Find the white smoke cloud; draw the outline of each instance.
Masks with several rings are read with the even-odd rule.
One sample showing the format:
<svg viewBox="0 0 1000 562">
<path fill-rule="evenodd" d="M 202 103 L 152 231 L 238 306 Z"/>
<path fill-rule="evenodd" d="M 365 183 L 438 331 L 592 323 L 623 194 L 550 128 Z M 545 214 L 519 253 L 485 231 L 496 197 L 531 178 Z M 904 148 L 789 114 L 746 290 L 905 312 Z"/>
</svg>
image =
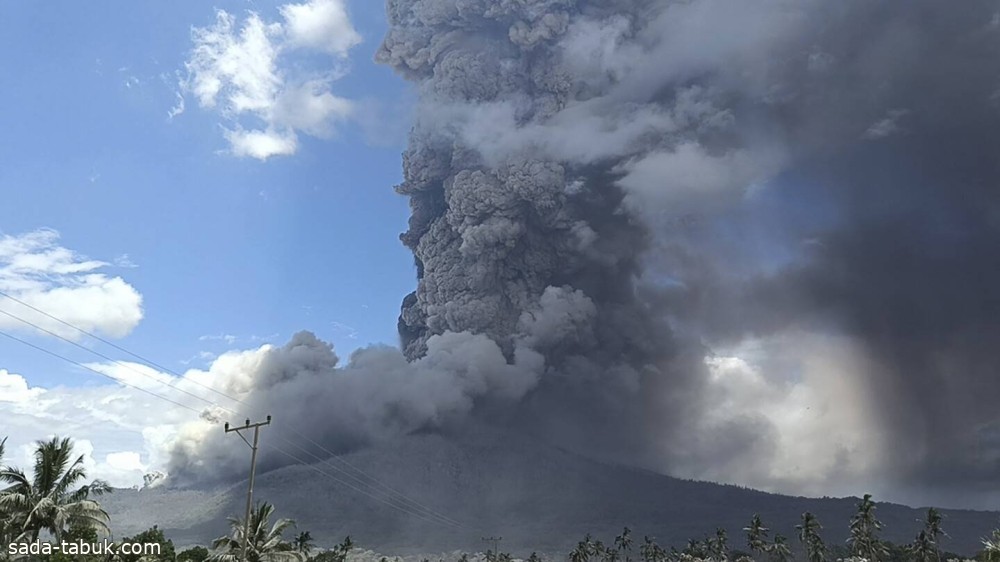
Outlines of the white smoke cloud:
<svg viewBox="0 0 1000 562">
<path fill-rule="evenodd" d="M 687 434 L 693 441 L 669 444 L 691 456 L 674 467 L 678 475 L 692 478 L 741 483 L 763 490 L 804 495 L 851 495 L 859 479 L 867 479 L 872 487 L 888 487 L 886 482 L 871 478 L 889 465 L 885 453 L 886 435 L 879 432 L 876 414 L 878 403 L 865 379 L 871 367 L 858 343 L 841 336 L 827 336 L 805 332 L 790 332 L 766 339 L 748 340 L 737 346 L 705 358 L 709 378 L 702 398 L 704 406 L 698 419 L 692 420 Z"/>
<path fill-rule="evenodd" d="M 275 416 L 268 442 L 297 456 L 328 455 L 309 442 L 321 442 L 336 450 L 462 421 L 480 402 L 515 403 L 537 385 L 545 366 L 542 355 L 520 346 L 509 363 L 496 343 L 481 335 L 449 333 L 430 339 L 426 358 L 410 364 L 398 349 L 377 347 L 360 350 L 342 367 L 332 346 L 303 331 L 281 348 L 272 345 L 221 354 L 206 370 L 192 369 L 177 377 L 140 364 L 126 362 L 90 364 L 90 368 L 122 383 L 106 382 L 96 385 L 48 388 L 32 387 L 22 375 L 0 371 L 0 411 L 10 450 L 20 451 L 8 460 L 13 464 L 28 465 L 35 441 L 56 435 L 73 437 L 91 478 L 104 478 L 119 487 L 142 485 L 144 473 L 164 469 L 178 482 L 236 478 L 243 472 L 239 444 L 222 432 L 222 423 Z M 272 467 L 294 461 L 270 449 L 262 452 L 262 467 Z"/>
<path fill-rule="evenodd" d="M 302 4 L 286 4 L 279 8 L 284 22 L 267 22 L 258 14 L 251 11 L 241 25 L 231 13 L 218 10 L 214 26 L 192 29 L 194 47 L 186 64 L 187 76 L 182 82 L 182 89 L 196 96 L 202 108 L 217 109 L 225 120 L 225 135 L 233 155 L 264 160 L 274 156 L 295 154 L 300 133 L 320 138 L 330 137 L 337 123 L 353 115 L 353 102 L 332 93 L 332 84 L 344 71 L 336 66 L 361 39 L 351 23 L 342 0 L 312 0 Z M 308 55 L 312 51 L 332 57 L 331 67 L 321 72 L 302 72 L 299 64 L 286 62 L 297 53 Z"/>
<path fill-rule="evenodd" d="M 303 455 L 292 442 L 321 457 L 328 454 L 305 442 L 302 436 L 336 449 L 404 435 L 420 428 L 437 427 L 464 418 L 479 400 L 517 401 L 536 385 L 545 365 L 540 355 L 525 348 L 517 351 L 513 364 L 509 364 L 497 344 L 484 336 L 450 333 L 429 340 L 427 357 L 410 364 L 398 349 L 379 347 L 358 350 L 342 368 L 332 346 L 303 331 L 281 348 L 267 345 L 255 350 L 223 354 L 204 374 L 188 373 L 211 383 L 212 387 L 244 402 L 232 406 L 235 411 L 184 424 L 170 443 L 170 472 L 175 481 L 203 480 L 238 475 L 241 468 L 233 441 L 224 437 L 214 417 L 228 418 L 238 423 L 245 417 L 258 418 L 273 414 L 276 423 L 270 429 L 280 447 L 297 455 Z M 291 459 L 270 452 L 262 461 L 266 467 L 290 463 Z M 213 466 L 213 471 L 202 471 L 205 466 Z"/>
<path fill-rule="evenodd" d="M 778 174 L 789 162 L 789 156 L 783 147 L 754 146 L 750 148 L 733 150 L 720 155 L 711 155 L 705 147 L 693 142 L 686 142 L 669 151 L 651 153 L 628 162 L 619 168 L 626 175 L 618 182 L 628 193 L 627 205 L 638 215 L 649 215 L 651 209 L 669 209 L 674 216 L 688 212 L 706 212 L 721 203 L 734 204 L 753 187 L 768 181 Z"/>
</svg>

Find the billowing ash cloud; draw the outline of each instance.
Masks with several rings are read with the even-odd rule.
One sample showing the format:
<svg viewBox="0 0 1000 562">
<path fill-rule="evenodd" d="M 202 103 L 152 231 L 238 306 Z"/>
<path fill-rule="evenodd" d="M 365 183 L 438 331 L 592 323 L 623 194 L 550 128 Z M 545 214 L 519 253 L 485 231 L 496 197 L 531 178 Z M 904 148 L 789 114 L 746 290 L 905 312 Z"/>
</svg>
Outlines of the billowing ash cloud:
<svg viewBox="0 0 1000 562">
<path fill-rule="evenodd" d="M 328 443 L 346 443 L 443 423 L 441 415 L 478 413 L 591 453 L 687 476 L 716 478 L 791 492 L 858 493 L 858 485 L 903 500 L 964 503 L 995 481 L 1000 455 L 1000 421 L 992 411 L 1000 382 L 994 375 L 1000 272 L 1000 159 L 1000 13 L 995 2 L 969 1 L 958 8 L 929 0 L 906 4 L 775 0 L 387 0 L 390 29 L 376 56 L 419 88 L 420 102 L 397 190 L 411 200 L 412 216 L 401 241 L 415 253 L 418 288 L 404 300 L 399 325 L 403 351 L 365 349 L 343 369 L 263 366 L 252 372 L 259 389 L 272 377 L 286 378 L 287 396 L 269 389 L 269 404 L 288 408 L 308 396 L 346 396 L 353 418 L 335 408 L 297 408 L 310 423 L 329 428 Z M 470 371 L 519 380 L 505 405 L 493 408 L 491 384 L 470 384 Z"/>
<path fill-rule="evenodd" d="M 272 414 L 276 422 L 269 429 L 261 465 L 264 470 L 295 462 L 314 462 L 328 457 L 330 451 L 341 452 L 377 441 L 432 427 L 443 427 L 463 419 L 478 404 L 492 401 L 500 405 L 518 401 L 536 382 L 544 359 L 529 350 L 518 354 L 518 360 L 510 365 L 494 342 L 481 335 L 451 333 L 429 339 L 427 357 L 409 363 L 397 348 L 375 347 L 357 351 L 342 368 L 332 346 L 303 331 L 281 348 L 267 345 L 255 350 L 225 354 L 215 361 L 207 373 L 193 372 L 184 377 L 234 399 L 205 410 L 199 421 L 183 427 L 171 446 L 169 473 L 173 484 L 197 483 L 231 479 L 245 470 L 245 444 L 221 431 L 224 420 L 241 426 L 243 414 L 256 420 Z"/>
</svg>

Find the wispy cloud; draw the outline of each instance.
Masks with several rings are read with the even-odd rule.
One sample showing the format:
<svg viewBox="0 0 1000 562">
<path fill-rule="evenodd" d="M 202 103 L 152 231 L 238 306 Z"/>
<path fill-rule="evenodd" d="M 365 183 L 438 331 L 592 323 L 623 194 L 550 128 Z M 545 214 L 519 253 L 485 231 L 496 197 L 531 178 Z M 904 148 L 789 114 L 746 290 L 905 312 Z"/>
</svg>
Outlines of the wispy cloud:
<svg viewBox="0 0 1000 562">
<path fill-rule="evenodd" d="M 185 110 L 185 98 L 180 92 L 176 92 L 176 102 L 174 106 L 168 111 L 168 120 L 171 120 L 179 115 L 183 114 Z"/>
<path fill-rule="evenodd" d="M 194 47 L 186 64 L 187 75 L 181 82 L 182 91 L 196 97 L 200 106 L 217 112 L 223 119 L 224 135 L 234 156 L 265 160 L 274 156 L 295 154 L 300 133 L 323 139 L 333 134 L 335 124 L 354 114 L 354 103 L 332 94 L 332 83 L 344 73 L 341 66 L 350 49 L 362 41 L 350 20 L 343 0 L 311 0 L 305 3 L 284 5 L 279 8 L 282 21 L 268 22 L 255 12 L 250 12 L 242 22 L 224 10 L 217 11 L 215 25 L 192 29 Z M 303 71 L 305 57 L 318 54 L 327 55 L 332 61 L 324 71 Z M 171 118 L 184 109 L 182 96 L 177 111 L 171 110 Z"/>
<path fill-rule="evenodd" d="M 122 254 L 115 259 L 113 263 L 115 267 L 130 269 L 133 269 L 139 267 L 130 258 L 128 254 Z"/>
<path fill-rule="evenodd" d="M 334 328 L 338 334 L 349 339 L 353 340 L 357 339 L 358 335 L 357 329 L 353 327 L 346 324 L 335 321 L 331 322 L 331 324 Z"/>
<path fill-rule="evenodd" d="M 904 109 L 895 109 L 888 112 L 885 117 L 871 125 L 864 133 L 863 138 L 872 140 L 879 139 L 902 132 L 899 121 L 910 112 Z"/>
<path fill-rule="evenodd" d="M 186 359 L 179 361 L 182 365 L 187 366 L 197 362 L 206 363 L 211 361 L 217 358 L 219 356 L 217 354 L 207 351 L 201 351 Z"/>
<path fill-rule="evenodd" d="M 199 337 L 199 341 L 223 341 L 229 344 L 233 344 L 238 340 L 238 336 L 230 334 L 219 334 L 215 335 L 204 335 Z"/>
</svg>

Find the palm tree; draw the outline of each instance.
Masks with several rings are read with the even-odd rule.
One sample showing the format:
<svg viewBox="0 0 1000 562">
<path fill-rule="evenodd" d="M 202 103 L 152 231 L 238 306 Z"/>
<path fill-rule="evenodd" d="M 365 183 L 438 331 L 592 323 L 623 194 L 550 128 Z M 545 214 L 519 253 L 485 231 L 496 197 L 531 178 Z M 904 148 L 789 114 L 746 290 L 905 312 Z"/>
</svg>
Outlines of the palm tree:
<svg viewBox="0 0 1000 562">
<path fill-rule="evenodd" d="M 791 560 L 792 556 L 790 548 L 785 537 L 777 533 L 772 544 L 769 549 L 772 559 L 778 562 L 787 562 Z"/>
<path fill-rule="evenodd" d="M 934 562 L 937 554 L 937 549 L 933 541 L 925 530 L 921 530 L 917 535 L 913 543 L 906 549 L 915 562 Z"/>
<path fill-rule="evenodd" d="M 624 562 L 632 562 L 630 557 L 633 541 L 631 535 L 631 530 L 627 527 L 625 527 L 621 535 L 617 536 L 614 540 L 616 551 L 624 554 Z"/>
<path fill-rule="evenodd" d="M 759 514 L 755 514 L 753 517 L 749 526 L 743 529 L 747 533 L 748 545 L 753 553 L 763 553 L 767 548 L 766 541 L 769 529 L 764 526 Z"/>
<path fill-rule="evenodd" d="M 983 548 L 983 559 L 987 562 L 1000 562 L 1000 529 L 993 531 L 990 537 L 982 539 Z"/>
<path fill-rule="evenodd" d="M 946 537 L 949 535 L 942 528 L 943 517 L 939 511 L 934 508 L 929 508 L 925 522 L 925 531 L 927 538 L 930 542 L 932 547 L 933 561 L 940 562 L 941 556 L 939 544 L 939 539 L 942 535 Z"/>
<path fill-rule="evenodd" d="M 643 562 L 661 562 L 665 559 L 666 554 L 662 548 L 656 543 L 654 539 L 645 535 L 643 544 L 640 548 L 640 556 Z"/>
<path fill-rule="evenodd" d="M 805 547 L 806 557 L 808 562 L 826 562 L 826 548 L 819 534 L 822 527 L 816 518 L 812 513 L 807 512 L 802 515 L 803 523 L 795 528 L 799 531 L 799 538 Z"/>
<path fill-rule="evenodd" d="M 709 551 L 710 557 L 718 562 L 724 562 L 728 560 L 729 556 L 727 541 L 727 535 L 725 529 L 721 528 L 717 528 L 716 537 L 714 540 L 709 540 Z"/>
<path fill-rule="evenodd" d="M 10 514 L 0 504 L 0 544 L 9 544 L 14 537 L 10 535 L 11 530 Z M 3 458 L 5 454 L 5 444 L 7 439 L 6 437 L 2 440 L 0 440 L 0 467 L 2 467 Z"/>
<path fill-rule="evenodd" d="M 886 547 L 878 537 L 878 533 L 882 530 L 883 524 L 875 516 L 876 507 L 870 494 L 866 494 L 858 505 L 858 511 L 852 519 L 850 525 L 850 535 L 848 542 L 854 556 L 864 558 L 871 562 L 879 562 L 886 559 L 889 553 Z"/>
<path fill-rule="evenodd" d="M 307 556 L 314 549 L 313 540 L 310 532 L 304 531 L 295 536 L 294 542 L 295 550 Z"/>
<path fill-rule="evenodd" d="M 11 485 L 0 492 L 0 510 L 9 513 L 9 524 L 19 531 L 19 536 L 36 541 L 41 530 L 49 531 L 58 542 L 66 530 L 71 527 L 95 529 L 109 533 L 109 516 L 91 496 L 97 496 L 112 491 L 107 483 L 100 480 L 74 488 L 82 480 L 86 478 L 82 454 L 71 462 L 73 446 L 71 439 L 54 437 L 49 441 L 37 441 L 33 474 L 30 479 L 22 470 L 11 467 L 0 468 L 0 480 Z"/>
<path fill-rule="evenodd" d="M 248 545 L 246 559 L 240 562 L 302 562 L 307 557 L 290 543 L 284 540 L 283 535 L 284 531 L 294 526 L 294 521 L 290 519 L 279 519 L 269 527 L 270 518 L 274 513 L 274 506 L 265 502 L 257 505 L 250 515 L 249 538 L 245 538 L 245 521 L 237 518 L 229 518 L 232 529 L 232 535 L 218 538 L 212 544 L 214 551 L 207 560 L 214 562 L 236 562 L 241 559 L 244 543 Z"/>
<path fill-rule="evenodd" d="M 570 562 L 589 562 L 589 551 L 585 542 L 589 539 L 589 535 L 584 541 L 580 541 L 574 549 L 570 552 L 569 556 Z"/>
</svg>

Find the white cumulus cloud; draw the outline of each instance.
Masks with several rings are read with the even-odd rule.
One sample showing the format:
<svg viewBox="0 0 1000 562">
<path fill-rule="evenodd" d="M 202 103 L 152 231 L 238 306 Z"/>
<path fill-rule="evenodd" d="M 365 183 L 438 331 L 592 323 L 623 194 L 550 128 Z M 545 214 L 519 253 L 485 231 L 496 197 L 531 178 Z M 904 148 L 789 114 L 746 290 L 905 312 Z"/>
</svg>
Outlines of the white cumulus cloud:
<svg viewBox="0 0 1000 562">
<path fill-rule="evenodd" d="M 201 107 L 217 111 L 224 120 L 224 133 L 233 155 L 264 160 L 274 156 L 291 155 L 297 151 L 299 133 L 324 139 L 332 134 L 337 123 L 353 115 L 354 106 L 351 101 L 333 94 L 331 85 L 342 73 L 339 65 L 362 39 L 351 23 L 344 0 L 312 0 L 299 4 L 287 4 L 278 8 L 283 21 L 267 22 L 258 13 L 250 12 L 242 23 L 232 14 L 219 9 L 214 25 L 192 29 L 194 47 L 186 64 L 187 76 L 182 82 L 182 89 L 196 97 Z M 328 68 L 315 71 L 305 70 L 307 57 L 317 54 L 327 55 L 329 62 Z"/>
<path fill-rule="evenodd" d="M 123 337 L 130 333 L 143 318 L 142 297 L 139 292 L 120 277 L 112 277 L 100 271 L 111 264 L 88 259 L 60 245 L 60 233 L 50 229 L 41 229 L 23 235 L 0 235 L 0 291 L 28 305 L 24 305 L 7 298 L 0 298 L 0 329 L 35 330 L 12 316 L 16 316 L 51 332 L 67 338 L 80 338 L 79 332 L 37 311 L 40 310 L 84 330 L 101 333 L 113 337 Z"/>
<path fill-rule="evenodd" d="M 292 45 L 322 50 L 335 55 L 346 56 L 349 49 L 361 42 L 361 37 L 353 27 L 343 1 L 339 0 L 313 0 L 304 4 L 288 4 L 279 9 L 287 24 L 289 40 Z"/>
<path fill-rule="evenodd" d="M 0 369 L 0 402 L 17 403 L 23 403 L 36 398 L 43 393 L 45 389 L 29 387 L 25 378 L 19 375 L 11 373 L 4 369 Z"/>
</svg>

